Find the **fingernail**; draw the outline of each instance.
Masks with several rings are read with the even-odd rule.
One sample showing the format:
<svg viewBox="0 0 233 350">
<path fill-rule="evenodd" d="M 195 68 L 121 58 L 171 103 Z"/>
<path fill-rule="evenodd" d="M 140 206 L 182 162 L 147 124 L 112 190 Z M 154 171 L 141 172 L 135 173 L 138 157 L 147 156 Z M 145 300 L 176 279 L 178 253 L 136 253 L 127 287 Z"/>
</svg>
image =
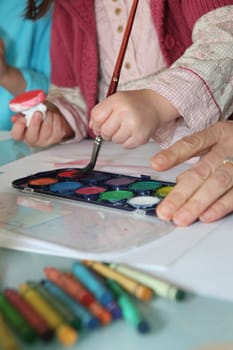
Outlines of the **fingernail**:
<svg viewBox="0 0 233 350">
<path fill-rule="evenodd" d="M 210 222 L 216 219 L 216 214 L 214 210 L 210 209 L 208 210 L 203 214 L 200 216 L 200 220 L 204 222 Z"/>
<path fill-rule="evenodd" d="M 174 215 L 173 220 L 174 223 L 179 226 L 185 226 L 189 224 L 193 221 L 193 217 L 190 212 L 186 209 L 183 209 Z"/>
<path fill-rule="evenodd" d="M 172 207 L 169 205 L 164 204 L 163 206 L 163 204 L 159 206 L 156 211 L 157 211 L 157 215 L 158 215 L 160 219 L 168 221 L 168 220 L 170 221 L 172 219 L 173 211 Z"/>
<path fill-rule="evenodd" d="M 158 167 L 159 168 L 165 166 L 167 162 L 166 157 L 165 157 L 162 155 L 157 155 L 159 156 L 154 156 L 156 157 L 152 159 L 152 164 L 154 167 Z"/>
</svg>

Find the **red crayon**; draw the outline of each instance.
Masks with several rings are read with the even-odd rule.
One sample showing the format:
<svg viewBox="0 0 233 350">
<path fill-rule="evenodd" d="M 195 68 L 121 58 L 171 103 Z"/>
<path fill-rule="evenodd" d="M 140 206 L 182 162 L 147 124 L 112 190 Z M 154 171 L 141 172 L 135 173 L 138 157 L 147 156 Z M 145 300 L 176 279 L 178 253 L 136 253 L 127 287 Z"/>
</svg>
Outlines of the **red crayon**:
<svg viewBox="0 0 233 350">
<path fill-rule="evenodd" d="M 50 281 L 54 283 L 64 291 L 75 299 L 83 305 L 87 307 L 92 303 L 96 300 L 95 299 L 91 292 L 89 291 L 77 280 L 72 279 L 70 276 L 52 267 L 48 267 L 44 269 L 44 271 L 46 276 Z"/>
<path fill-rule="evenodd" d="M 7 289 L 3 292 L 5 296 L 8 300 L 22 315 L 34 329 L 41 338 L 43 341 L 48 342 L 53 339 L 54 335 L 54 332 L 44 320 L 31 306 L 16 290 L 12 289 Z"/>
<path fill-rule="evenodd" d="M 106 309 L 98 302 L 94 299 L 88 306 L 88 310 L 95 316 L 99 319 L 102 325 L 106 325 L 110 323 L 112 319 L 112 316 L 110 312 Z M 67 272 L 64 274 L 76 283 L 77 279 L 72 273 L 68 272 Z"/>
</svg>

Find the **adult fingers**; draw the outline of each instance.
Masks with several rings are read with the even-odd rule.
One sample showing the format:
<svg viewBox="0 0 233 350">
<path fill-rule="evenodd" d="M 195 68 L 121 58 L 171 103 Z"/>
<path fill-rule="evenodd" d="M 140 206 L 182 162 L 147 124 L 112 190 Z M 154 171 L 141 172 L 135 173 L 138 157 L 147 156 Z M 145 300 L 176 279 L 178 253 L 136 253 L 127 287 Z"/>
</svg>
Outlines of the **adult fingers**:
<svg viewBox="0 0 233 350">
<path fill-rule="evenodd" d="M 152 157 L 151 164 L 152 168 L 158 171 L 160 171 L 168 169 L 183 162 L 188 159 L 200 154 L 206 151 L 216 143 L 220 137 L 220 128 L 214 125 L 202 131 L 183 138 L 167 149 L 162 151 Z"/>
<path fill-rule="evenodd" d="M 208 176 L 208 170 L 200 177 L 194 175 L 196 174 L 192 170 L 185 172 L 176 186 L 157 208 L 157 214 L 162 219 L 169 220 L 173 220 L 176 225 L 185 226 L 190 224 L 200 217 L 201 217 L 204 212 L 215 203 L 218 203 L 219 199 L 227 194 L 224 204 L 226 203 L 225 207 L 219 207 L 223 199 L 219 203 L 215 210 L 219 209 L 216 213 L 212 214 L 213 218 L 221 217 L 227 213 L 227 210 L 232 210 L 227 208 L 228 192 L 232 190 L 233 182 L 233 166 L 231 165 L 226 166 L 221 164 L 217 168 L 210 172 L 210 176 Z M 203 220 L 207 220 L 207 217 L 203 217 Z"/>
<path fill-rule="evenodd" d="M 233 194 L 233 189 L 231 185 L 231 189 L 225 193 L 217 200 L 211 205 L 209 207 L 205 212 L 200 215 L 199 219 L 203 222 L 207 223 L 212 222 L 219 219 L 232 212 L 233 210 L 233 200 L 232 202 Z M 225 166 L 231 167 L 231 175 L 233 178 L 233 165 L 231 164 Z"/>
</svg>

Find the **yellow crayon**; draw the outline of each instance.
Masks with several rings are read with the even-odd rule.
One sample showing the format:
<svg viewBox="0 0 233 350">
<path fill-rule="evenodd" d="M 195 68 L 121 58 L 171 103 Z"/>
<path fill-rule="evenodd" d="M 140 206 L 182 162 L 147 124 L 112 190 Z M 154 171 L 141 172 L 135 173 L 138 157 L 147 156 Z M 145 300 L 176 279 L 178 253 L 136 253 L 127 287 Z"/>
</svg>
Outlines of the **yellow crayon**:
<svg viewBox="0 0 233 350">
<path fill-rule="evenodd" d="M 67 324 L 57 310 L 54 309 L 36 290 L 30 286 L 26 284 L 21 284 L 19 287 L 19 292 L 23 297 L 35 310 L 48 324 L 51 328 L 55 330 L 57 337 L 62 344 L 66 346 L 72 346 L 76 342 L 78 338 L 78 334 L 76 330 L 74 330 L 71 326 Z"/>
<path fill-rule="evenodd" d="M 171 299 L 180 300 L 184 299 L 185 296 L 185 292 L 174 285 L 157 277 L 148 274 L 130 267 L 125 266 L 112 263 L 109 266 L 116 271 L 117 271 L 151 288 L 158 295 L 167 298 Z"/>
<path fill-rule="evenodd" d="M 4 350 L 19 350 L 20 348 L 13 334 L 7 324 L 4 318 L 0 312 L 0 348 Z"/>
<path fill-rule="evenodd" d="M 97 262 L 89 261 L 83 261 L 83 262 L 86 266 L 90 267 L 96 271 L 96 272 L 105 277 L 114 280 L 126 290 L 130 293 L 137 297 L 139 299 L 144 301 L 148 301 L 152 299 L 154 294 L 154 292 L 148 287 L 124 275 L 123 274 L 112 269 L 108 266 L 104 264 Z"/>
</svg>

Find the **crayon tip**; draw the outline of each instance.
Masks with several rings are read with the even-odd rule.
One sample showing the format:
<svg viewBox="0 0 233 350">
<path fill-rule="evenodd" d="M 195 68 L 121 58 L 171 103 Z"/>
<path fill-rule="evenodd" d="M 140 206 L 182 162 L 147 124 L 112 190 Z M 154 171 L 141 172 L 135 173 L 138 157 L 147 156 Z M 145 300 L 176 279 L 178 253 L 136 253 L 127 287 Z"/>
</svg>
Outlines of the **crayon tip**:
<svg viewBox="0 0 233 350">
<path fill-rule="evenodd" d="M 100 326 L 100 322 L 99 321 L 96 317 L 92 317 L 89 321 L 87 325 L 87 326 L 89 330 L 93 330 L 99 327 Z"/>
<path fill-rule="evenodd" d="M 21 283 L 23 284 L 20 284 L 18 288 L 20 293 L 23 294 L 27 291 L 28 287 L 29 286 L 25 283 Z"/>
<path fill-rule="evenodd" d="M 44 342 L 50 342 L 54 337 L 54 332 L 51 328 L 51 331 L 50 329 L 46 331 L 42 334 L 42 335 L 41 337 Z"/>
<path fill-rule="evenodd" d="M 149 324 L 145 321 L 143 319 L 142 322 L 141 320 L 137 326 L 137 330 L 141 333 L 144 334 L 149 332 L 150 330 Z"/>
<path fill-rule="evenodd" d="M 74 345 L 78 338 L 78 333 L 72 328 L 67 325 L 61 325 L 57 331 L 57 333 L 56 333 L 59 340 L 64 346 L 70 346 Z"/>
<path fill-rule="evenodd" d="M 154 293 L 151 289 L 147 288 L 143 289 L 141 289 L 140 298 L 141 300 L 145 301 L 149 301 L 154 297 Z"/>
<path fill-rule="evenodd" d="M 176 293 L 175 298 L 177 301 L 181 301 L 184 300 L 184 299 L 186 295 L 185 291 L 181 290 L 178 290 Z"/>
<path fill-rule="evenodd" d="M 122 318 L 122 311 L 118 304 L 114 301 L 113 301 L 107 305 L 106 306 L 108 310 L 111 314 L 114 320 L 117 320 Z"/>
</svg>

